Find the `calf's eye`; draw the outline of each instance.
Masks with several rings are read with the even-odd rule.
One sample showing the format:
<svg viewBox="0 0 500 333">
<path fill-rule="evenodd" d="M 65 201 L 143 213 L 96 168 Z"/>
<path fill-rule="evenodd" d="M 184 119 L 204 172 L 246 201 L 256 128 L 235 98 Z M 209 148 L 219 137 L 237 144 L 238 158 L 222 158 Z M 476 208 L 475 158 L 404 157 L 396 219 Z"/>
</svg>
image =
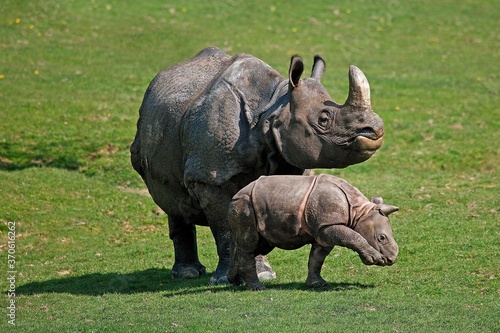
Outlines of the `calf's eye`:
<svg viewBox="0 0 500 333">
<path fill-rule="evenodd" d="M 386 235 L 382 235 L 384 234 L 380 235 L 379 235 L 378 239 L 381 243 L 386 241 L 387 239 Z"/>
</svg>

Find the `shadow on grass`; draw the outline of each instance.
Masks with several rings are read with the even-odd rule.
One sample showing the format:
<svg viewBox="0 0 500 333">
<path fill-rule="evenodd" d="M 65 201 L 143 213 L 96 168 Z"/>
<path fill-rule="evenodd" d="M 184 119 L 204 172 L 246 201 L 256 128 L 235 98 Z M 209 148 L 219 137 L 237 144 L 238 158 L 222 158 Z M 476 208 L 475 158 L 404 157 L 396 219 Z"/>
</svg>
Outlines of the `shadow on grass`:
<svg viewBox="0 0 500 333">
<path fill-rule="evenodd" d="M 339 283 L 327 282 L 326 286 L 318 288 L 311 288 L 306 286 L 304 282 L 293 282 L 289 283 L 271 283 L 265 286 L 266 288 L 271 289 L 298 290 L 308 291 L 315 292 L 326 292 L 354 290 L 368 289 L 376 287 L 373 285 L 369 285 L 357 283 Z"/>
<path fill-rule="evenodd" d="M 16 294 L 23 295 L 29 295 L 47 293 L 65 293 L 77 295 L 83 295 L 98 296 L 106 294 L 130 294 L 146 292 L 159 292 L 163 291 L 197 287 L 209 285 L 209 275 L 196 279 L 172 279 L 171 274 L 171 270 L 154 268 L 130 273 L 96 273 L 72 277 L 67 277 L 29 283 L 16 288 Z"/>
<path fill-rule="evenodd" d="M 74 151 L 75 143 L 67 140 L 63 142 L 46 142 L 42 144 L 38 143 L 26 143 L 4 142 L 0 143 L 0 170 L 5 171 L 17 171 L 35 167 L 50 167 L 71 170 L 76 170 L 80 168 L 81 164 L 77 157 L 77 152 Z"/>
<path fill-rule="evenodd" d="M 130 273 L 110 273 L 104 274 L 96 273 L 73 277 L 60 278 L 25 284 L 16 288 L 16 295 L 30 295 L 48 293 L 62 293 L 78 295 L 100 296 L 106 294 L 131 294 L 147 292 L 166 292 L 164 297 L 173 297 L 179 295 L 199 294 L 209 292 L 232 291 L 246 291 L 245 287 L 236 287 L 229 285 L 209 285 L 210 274 L 196 279 L 172 279 L 171 270 L 154 268 Z M 269 290 L 298 290 L 316 292 L 329 292 L 362 289 L 372 288 L 375 286 L 356 283 L 329 283 L 326 287 L 313 289 L 307 288 L 303 282 L 281 283 L 268 282 L 265 287 Z"/>
<path fill-rule="evenodd" d="M 317 288 L 309 288 L 303 282 L 275 283 L 270 282 L 268 283 L 264 283 L 267 291 L 278 290 L 298 290 L 312 292 L 337 292 L 351 290 L 358 290 L 372 288 L 376 286 L 356 283 L 328 283 L 325 287 Z M 209 285 L 204 288 L 186 289 L 179 289 L 166 292 L 164 296 L 167 297 L 172 297 L 180 295 L 185 295 L 196 294 L 204 292 L 212 292 L 214 293 L 222 291 L 243 292 L 257 292 L 255 291 L 249 291 L 242 286 L 233 286 L 229 285 L 219 286 L 213 286 Z"/>
</svg>

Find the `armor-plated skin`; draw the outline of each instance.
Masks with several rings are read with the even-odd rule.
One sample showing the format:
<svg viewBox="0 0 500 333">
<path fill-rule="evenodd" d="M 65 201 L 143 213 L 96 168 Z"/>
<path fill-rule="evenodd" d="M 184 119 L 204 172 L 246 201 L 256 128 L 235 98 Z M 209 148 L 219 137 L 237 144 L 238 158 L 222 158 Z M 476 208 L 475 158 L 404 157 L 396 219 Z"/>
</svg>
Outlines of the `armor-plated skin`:
<svg viewBox="0 0 500 333">
<path fill-rule="evenodd" d="M 237 284 L 245 283 L 248 289 L 259 290 L 264 289 L 264 285 L 259 281 L 255 267 L 255 256 L 268 254 L 275 246 L 287 250 L 297 249 L 307 244 L 312 244 L 308 266 L 309 270 L 306 285 L 310 287 L 320 287 L 326 284 L 320 273 L 325 258 L 335 246 L 342 246 L 356 251 L 365 265 L 390 266 L 396 261 L 398 250 L 389 222 L 388 215 L 398 210 L 395 206 L 384 204 L 381 197 L 374 197 L 371 202 L 357 189 L 340 178 L 329 175 L 317 176 L 272 176 L 262 177 L 246 186 L 234 196 L 229 209 L 228 218 L 234 243 L 231 252 L 231 266 L 227 275 L 230 283 Z"/>
<path fill-rule="evenodd" d="M 321 57 L 315 56 L 311 78 L 300 79 L 305 65 L 298 56 L 292 56 L 288 78 L 284 77 L 262 61 L 248 54 L 239 54 L 232 57 L 213 46 L 203 50 L 193 58 L 160 72 L 149 85 L 139 112 L 136 137 L 130 149 L 132 165 L 144 180 L 153 199 L 168 215 L 170 237 L 174 242 L 175 262 L 171 272 L 174 277 L 189 278 L 205 274 L 205 268 L 198 260 L 195 225 L 210 226 L 216 242 L 219 261 L 211 280 L 213 283 L 224 282 L 229 264 L 230 231 L 227 220 L 227 209 L 233 195 L 246 185 L 262 175 L 289 174 L 298 175 L 311 168 L 341 168 L 367 160 L 382 144 L 384 130 L 382 120 L 371 110 L 369 85 L 359 68 L 351 66 L 349 72 L 350 87 L 348 99 L 343 106 L 333 102 L 320 81 L 326 65 Z"/>
</svg>

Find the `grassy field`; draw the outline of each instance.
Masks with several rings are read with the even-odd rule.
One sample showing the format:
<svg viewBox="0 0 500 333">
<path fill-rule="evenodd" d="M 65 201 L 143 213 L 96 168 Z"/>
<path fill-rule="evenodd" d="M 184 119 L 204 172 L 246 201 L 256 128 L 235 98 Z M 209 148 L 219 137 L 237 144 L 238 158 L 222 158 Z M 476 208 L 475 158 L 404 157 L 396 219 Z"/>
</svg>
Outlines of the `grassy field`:
<svg viewBox="0 0 500 333">
<path fill-rule="evenodd" d="M 147 1 L 3 1 L 0 11 L 0 286 L 2 292 L 0 326 L 1 331 L 40 332 L 496 332 L 500 331 L 500 192 L 498 188 L 500 115 L 498 104 L 500 49 L 498 17 L 500 9 L 496 1 L 363 1 L 334 3 L 330 1 Z M 343 103 L 348 94 L 347 69 L 353 63 L 362 69 L 371 83 L 373 108 L 384 120 L 386 132 L 384 147 L 369 161 L 341 170 L 319 170 L 344 177 L 368 196 L 382 195 L 387 203 L 401 207 L 390 219 L 401 251 L 396 265 L 386 268 L 364 266 L 354 252 L 339 247 L 326 259 L 323 276 L 330 283 L 325 289 L 311 290 L 304 287 L 308 247 L 293 251 L 275 250 L 268 256 L 278 276 L 263 292 L 249 292 L 229 286 L 209 286 L 209 277 L 185 281 L 170 279 L 174 248 L 168 237 L 167 219 L 148 196 L 141 179 L 130 167 L 128 148 L 134 136 L 138 111 L 146 86 L 160 69 L 189 57 L 207 45 L 216 45 L 231 53 L 252 53 L 286 75 L 291 54 L 300 53 L 309 67 L 316 52 L 328 62 L 323 82 L 336 102 Z M 210 273 L 217 264 L 214 241 L 208 228 L 198 228 L 200 257 Z M 15 300 L 15 319 L 9 316 L 11 300 Z M 15 230 L 16 238 L 9 243 L 9 228 Z"/>
</svg>

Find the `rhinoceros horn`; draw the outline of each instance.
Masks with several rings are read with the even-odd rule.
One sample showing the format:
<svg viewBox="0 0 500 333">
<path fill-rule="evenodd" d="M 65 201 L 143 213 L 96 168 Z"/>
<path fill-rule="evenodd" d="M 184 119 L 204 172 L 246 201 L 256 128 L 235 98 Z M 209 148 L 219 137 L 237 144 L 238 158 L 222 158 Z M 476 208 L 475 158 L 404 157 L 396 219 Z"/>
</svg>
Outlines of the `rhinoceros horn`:
<svg viewBox="0 0 500 333">
<path fill-rule="evenodd" d="M 371 104 L 370 99 L 370 89 L 369 84 L 366 77 L 360 69 L 353 65 L 351 65 L 349 69 L 349 95 L 346 104 L 358 107 L 369 108 Z"/>
</svg>

